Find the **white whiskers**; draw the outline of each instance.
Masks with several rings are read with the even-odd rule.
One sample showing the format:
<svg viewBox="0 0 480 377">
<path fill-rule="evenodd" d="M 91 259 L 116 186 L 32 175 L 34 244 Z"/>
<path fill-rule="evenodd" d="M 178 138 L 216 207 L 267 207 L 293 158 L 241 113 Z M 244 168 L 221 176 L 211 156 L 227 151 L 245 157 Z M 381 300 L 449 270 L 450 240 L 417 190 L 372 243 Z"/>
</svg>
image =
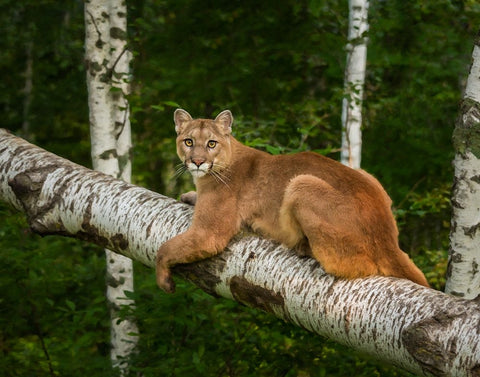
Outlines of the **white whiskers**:
<svg viewBox="0 0 480 377">
<path fill-rule="evenodd" d="M 230 178 L 227 173 L 228 173 L 228 167 L 225 166 L 221 164 L 215 163 L 213 163 L 211 168 L 210 171 L 211 174 L 218 183 L 222 183 L 223 184 L 228 188 L 230 189 L 230 185 L 229 187 L 228 182 Z"/>
<path fill-rule="evenodd" d="M 175 166 L 175 172 L 173 176 L 173 179 L 177 180 L 188 170 L 184 163 L 183 162 Z"/>
</svg>

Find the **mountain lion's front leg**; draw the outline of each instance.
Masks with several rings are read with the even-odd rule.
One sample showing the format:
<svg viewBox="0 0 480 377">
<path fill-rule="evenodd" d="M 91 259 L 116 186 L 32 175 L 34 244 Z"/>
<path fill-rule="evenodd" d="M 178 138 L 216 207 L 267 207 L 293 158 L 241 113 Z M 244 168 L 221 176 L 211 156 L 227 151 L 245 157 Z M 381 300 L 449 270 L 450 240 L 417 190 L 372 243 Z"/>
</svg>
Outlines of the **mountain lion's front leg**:
<svg viewBox="0 0 480 377">
<path fill-rule="evenodd" d="M 213 256 L 224 250 L 229 241 L 234 234 L 234 228 L 229 231 L 225 229 L 225 233 L 220 233 L 208 228 L 204 229 L 197 229 L 193 226 L 184 233 L 177 236 L 164 243 L 158 250 L 156 260 L 156 275 L 157 285 L 167 293 L 173 293 L 175 290 L 175 284 L 171 276 L 170 268 L 178 264 L 189 263 L 208 258 Z"/>
</svg>

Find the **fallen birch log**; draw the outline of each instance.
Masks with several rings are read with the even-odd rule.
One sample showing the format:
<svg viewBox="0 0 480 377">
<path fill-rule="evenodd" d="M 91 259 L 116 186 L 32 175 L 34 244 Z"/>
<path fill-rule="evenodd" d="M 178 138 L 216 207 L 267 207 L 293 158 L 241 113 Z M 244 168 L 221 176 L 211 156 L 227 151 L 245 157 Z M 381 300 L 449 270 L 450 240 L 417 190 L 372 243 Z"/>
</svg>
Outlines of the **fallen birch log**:
<svg viewBox="0 0 480 377">
<path fill-rule="evenodd" d="M 374 277 L 350 281 L 340 280 L 326 274 L 314 259 L 299 257 L 282 246 L 251 234 L 242 234 L 235 237 L 222 255 L 198 263 L 176 267 L 174 272 L 185 277 L 210 294 L 225 297 L 269 312 L 282 319 L 420 375 L 451 376 L 480 376 L 480 304 L 474 300 L 470 301 L 457 298 L 419 286 L 407 280 L 382 277 Z M 163 242 L 185 230 L 189 225 L 193 209 L 172 199 L 77 165 L 28 143 L 4 130 L 0 130 L 0 199 L 26 214 L 32 230 L 41 235 L 60 235 L 83 239 L 118 252 L 153 268 L 156 251 Z"/>
</svg>

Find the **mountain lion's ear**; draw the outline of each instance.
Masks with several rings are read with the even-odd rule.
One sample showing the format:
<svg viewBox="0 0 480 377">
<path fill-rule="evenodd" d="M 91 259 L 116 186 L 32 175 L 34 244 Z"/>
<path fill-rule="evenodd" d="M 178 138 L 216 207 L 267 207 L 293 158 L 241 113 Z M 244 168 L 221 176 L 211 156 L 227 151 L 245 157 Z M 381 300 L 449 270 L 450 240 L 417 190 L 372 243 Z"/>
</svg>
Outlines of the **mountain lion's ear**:
<svg viewBox="0 0 480 377">
<path fill-rule="evenodd" d="M 186 111 L 180 108 L 175 110 L 174 115 L 175 129 L 178 135 L 181 131 L 182 124 L 193 119 L 190 114 Z"/>
<path fill-rule="evenodd" d="M 223 128 L 226 133 L 231 133 L 231 129 L 233 121 L 233 116 L 230 110 L 224 110 L 215 118 L 215 122 L 217 122 L 221 124 Z"/>
</svg>

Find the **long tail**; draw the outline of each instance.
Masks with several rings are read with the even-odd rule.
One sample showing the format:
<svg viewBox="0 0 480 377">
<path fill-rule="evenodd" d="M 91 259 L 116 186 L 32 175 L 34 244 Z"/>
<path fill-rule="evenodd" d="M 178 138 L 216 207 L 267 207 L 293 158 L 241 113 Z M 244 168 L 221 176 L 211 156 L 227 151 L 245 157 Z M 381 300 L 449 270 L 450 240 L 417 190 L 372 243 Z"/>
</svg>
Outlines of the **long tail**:
<svg viewBox="0 0 480 377">
<path fill-rule="evenodd" d="M 406 253 L 399 249 L 393 254 L 397 257 L 396 260 L 391 261 L 392 269 L 389 271 L 385 271 L 385 275 L 389 276 L 393 276 L 401 278 L 405 278 L 425 287 L 430 287 L 430 286 L 424 274 L 414 263 L 409 257 Z"/>
</svg>

